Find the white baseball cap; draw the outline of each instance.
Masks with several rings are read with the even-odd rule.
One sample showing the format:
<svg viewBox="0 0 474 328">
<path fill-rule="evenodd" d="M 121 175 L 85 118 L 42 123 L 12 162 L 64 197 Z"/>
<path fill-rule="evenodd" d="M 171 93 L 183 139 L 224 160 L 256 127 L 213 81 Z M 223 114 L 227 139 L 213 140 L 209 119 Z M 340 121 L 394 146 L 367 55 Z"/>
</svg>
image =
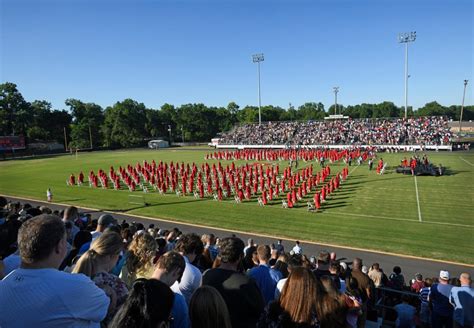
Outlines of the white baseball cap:
<svg viewBox="0 0 474 328">
<path fill-rule="evenodd" d="M 450 278 L 450 275 L 448 271 L 441 270 L 439 275 L 440 279 L 447 280 L 451 279 Z"/>
</svg>

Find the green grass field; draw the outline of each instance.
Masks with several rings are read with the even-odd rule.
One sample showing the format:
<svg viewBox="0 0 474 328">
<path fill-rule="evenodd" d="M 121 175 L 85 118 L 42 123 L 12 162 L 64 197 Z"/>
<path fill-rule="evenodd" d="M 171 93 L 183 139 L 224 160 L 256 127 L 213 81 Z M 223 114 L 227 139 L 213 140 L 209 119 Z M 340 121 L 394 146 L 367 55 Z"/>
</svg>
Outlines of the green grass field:
<svg viewBox="0 0 474 328">
<path fill-rule="evenodd" d="M 268 235 L 383 251 L 472 264 L 474 263 L 474 196 L 474 153 L 428 153 L 430 160 L 436 164 L 441 163 L 448 168 L 448 175 L 438 177 L 424 176 L 416 178 L 419 194 L 419 200 L 422 224 L 419 220 L 414 177 L 394 173 L 393 169 L 406 154 L 381 154 L 390 167 L 386 175 L 380 176 L 373 171 L 369 172 L 366 164 L 359 167 L 351 166 L 349 178 L 322 208 L 322 212 L 311 213 L 306 210 L 306 200 L 300 203 L 300 208 L 282 209 L 280 200 L 274 201 L 274 205 L 261 207 L 254 201 L 237 204 L 230 199 L 220 202 L 209 199 L 196 199 L 192 196 L 178 197 L 173 194 L 160 195 L 154 192 L 146 195 L 147 207 L 130 204 L 128 190 L 119 191 L 66 186 L 65 181 L 71 173 L 77 174 L 81 169 L 86 176 L 91 169 L 96 172 L 100 167 L 107 172 L 110 165 L 117 167 L 147 160 L 203 163 L 206 151 L 201 148 L 196 150 L 122 151 L 79 153 L 78 157 L 67 155 L 49 158 L 30 159 L 0 162 L 0 194 L 45 200 L 47 187 L 51 187 L 56 202 L 78 205 L 108 210 L 118 210 L 146 216 Z M 339 163 L 331 165 L 332 172 L 338 172 L 343 166 Z M 314 163 L 315 172 L 320 168 Z M 144 195 L 139 190 L 135 195 Z"/>
</svg>

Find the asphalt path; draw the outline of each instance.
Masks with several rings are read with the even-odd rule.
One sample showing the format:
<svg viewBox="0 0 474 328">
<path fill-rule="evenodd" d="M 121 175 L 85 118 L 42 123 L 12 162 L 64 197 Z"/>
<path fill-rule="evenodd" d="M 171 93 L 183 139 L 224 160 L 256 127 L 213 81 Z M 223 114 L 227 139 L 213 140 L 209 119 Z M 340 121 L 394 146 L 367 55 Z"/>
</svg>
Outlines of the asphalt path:
<svg viewBox="0 0 474 328">
<path fill-rule="evenodd" d="M 364 264 L 369 266 L 377 262 L 388 276 L 391 273 L 394 266 L 400 266 L 407 282 L 414 277 L 415 273 L 420 273 L 425 277 L 438 277 L 440 270 L 448 270 L 452 277 L 459 276 L 460 273 L 467 272 L 473 275 L 474 271 L 474 265 L 466 265 L 413 257 L 383 253 L 358 249 L 353 249 L 346 247 L 338 247 L 315 243 L 301 242 L 302 252 L 309 257 L 313 255 L 317 256 L 318 252 L 322 250 L 327 250 L 331 252 L 336 252 L 337 258 L 349 262 L 354 258 L 358 257 L 362 259 Z M 210 233 L 222 238 L 234 234 L 246 243 L 249 238 L 253 239 L 256 244 L 269 244 L 278 242 L 275 237 L 250 234 L 230 231 L 217 228 L 205 227 L 189 224 L 139 216 L 123 213 L 90 209 L 78 207 L 80 212 L 91 214 L 93 219 L 97 219 L 101 214 L 110 213 L 120 222 L 127 219 L 127 222 L 139 222 L 148 227 L 149 224 L 153 224 L 157 227 L 168 230 L 176 227 L 184 233 L 189 233 L 193 232 L 199 235 Z M 46 205 L 53 210 L 60 210 L 65 208 L 68 204 L 58 204 L 13 197 L 4 195 L 8 200 L 13 202 L 28 203 L 34 206 Z M 283 244 L 286 251 L 290 251 L 295 244 L 295 240 L 283 239 Z"/>
</svg>

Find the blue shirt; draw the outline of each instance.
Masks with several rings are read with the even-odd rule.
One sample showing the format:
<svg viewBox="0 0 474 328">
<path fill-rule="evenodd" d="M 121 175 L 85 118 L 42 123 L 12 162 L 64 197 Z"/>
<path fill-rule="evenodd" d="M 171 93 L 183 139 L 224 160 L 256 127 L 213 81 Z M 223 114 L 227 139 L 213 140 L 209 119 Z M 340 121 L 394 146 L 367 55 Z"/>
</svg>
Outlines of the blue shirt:
<svg viewBox="0 0 474 328">
<path fill-rule="evenodd" d="M 416 311 L 416 308 L 410 305 L 405 303 L 397 304 L 394 308 L 397 313 L 396 327 L 415 327 L 415 323 L 414 319 Z"/>
<path fill-rule="evenodd" d="M 188 310 L 188 307 L 184 296 L 178 293 L 174 293 L 175 296 L 171 313 L 173 318 L 170 328 L 189 328 L 190 326 Z"/>
<path fill-rule="evenodd" d="M 267 265 L 262 264 L 249 270 L 248 275 L 253 278 L 256 282 L 261 292 L 266 305 L 267 304 L 274 299 L 275 293 L 275 289 L 278 282 L 282 277 L 282 275 L 279 271 L 272 269 Z"/>
<path fill-rule="evenodd" d="M 450 303 L 449 300 L 450 293 L 453 286 L 449 284 L 433 284 L 430 290 L 429 299 L 433 305 L 433 313 L 444 317 L 448 317 L 452 316 L 453 312 L 453 308 Z"/>
<path fill-rule="evenodd" d="M 474 289 L 469 286 L 462 286 L 460 287 L 454 287 L 451 289 L 450 300 L 454 307 L 454 320 L 461 325 L 470 327 L 474 325 Z"/>
</svg>

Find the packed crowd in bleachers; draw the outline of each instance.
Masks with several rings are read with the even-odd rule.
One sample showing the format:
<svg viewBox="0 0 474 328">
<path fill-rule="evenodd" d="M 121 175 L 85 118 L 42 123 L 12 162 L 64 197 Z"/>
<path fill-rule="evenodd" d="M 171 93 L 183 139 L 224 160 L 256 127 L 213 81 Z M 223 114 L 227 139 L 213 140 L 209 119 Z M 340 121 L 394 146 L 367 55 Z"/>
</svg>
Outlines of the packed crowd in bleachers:
<svg viewBox="0 0 474 328">
<path fill-rule="evenodd" d="M 342 145 L 348 144 L 353 145 L 450 145 L 452 134 L 448 125 L 448 120 L 443 117 L 420 117 L 405 119 L 400 118 L 386 119 L 355 119 L 297 122 L 263 122 L 260 126 L 256 124 L 248 124 L 239 126 L 228 133 L 222 135 L 218 144 L 237 145 Z"/>
<path fill-rule="evenodd" d="M 469 273 L 462 273 L 459 279 L 454 279 L 446 270 L 441 270 L 439 277 L 424 279 L 419 273 L 410 281 L 403 276 L 400 267 L 396 266 L 391 274 L 384 272 L 377 262 L 367 268 L 359 257 L 349 262 L 338 258 L 335 253 L 323 250 L 313 256 L 305 253 L 300 242 L 284 246 L 281 240 L 272 245 L 257 245 L 250 239 L 245 243 L 234 235 L 218 237 L 211 235 L 184 234 L 176 228 L 167 230 L 134 222 L 118 222 L 111 214 L 104 214 L 94 220 L 70 206 L 63 211 L 53 211 L 46 206 L 34 207 L 27 204 L 9 203 L 0 196 L 0 280 L 0 327 L 191 327 L 196 328 L 263 327 L 368 327 L 381 316 L 391 320 L 398 327 L 452 327 L 472 327 L 474 323 L 474 291 Z M 391 308 L 382 313 L 377 307 L 382 298 Z M 386 294 L 380 287 L 388 287 Z"/>
</svg>

